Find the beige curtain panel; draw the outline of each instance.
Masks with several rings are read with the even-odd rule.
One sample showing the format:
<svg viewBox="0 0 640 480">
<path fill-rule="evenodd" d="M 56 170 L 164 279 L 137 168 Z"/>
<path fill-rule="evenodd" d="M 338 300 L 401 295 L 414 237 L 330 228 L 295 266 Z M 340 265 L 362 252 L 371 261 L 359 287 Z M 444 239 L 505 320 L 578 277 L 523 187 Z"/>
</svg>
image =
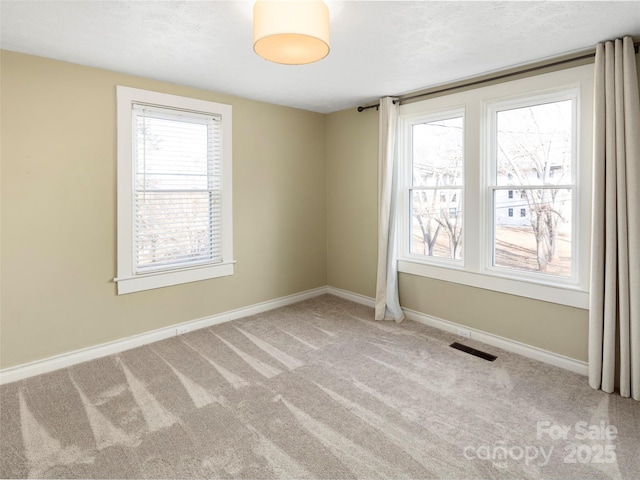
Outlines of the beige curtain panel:
<svg viewBox="0 0 640 480">
<path fill-rule="evenodd" d="M 610 393 L 619 388 L 620 395 L 640 400 L 640 105 L 634 47 L 631 36 L 597 45 L 595 62 L 594 149 L 591 276 L 589 330 L 589 382 L 592 387 Z"/>
<path fill-rule="evenodd" d="M 376 296 L 375 301 L 375 319 L 402 321 L 404 317 L 399 301 L 397 263 L 397 249 L 396 240 L 397 236 L 396 219 L 397 177 L 397 122 L 399 114 L 399 106 L 393 103 L 392 97 L 385 97 L 380 100 L 379 115 L 378 204 L 378 250 Z"/>
</svg>

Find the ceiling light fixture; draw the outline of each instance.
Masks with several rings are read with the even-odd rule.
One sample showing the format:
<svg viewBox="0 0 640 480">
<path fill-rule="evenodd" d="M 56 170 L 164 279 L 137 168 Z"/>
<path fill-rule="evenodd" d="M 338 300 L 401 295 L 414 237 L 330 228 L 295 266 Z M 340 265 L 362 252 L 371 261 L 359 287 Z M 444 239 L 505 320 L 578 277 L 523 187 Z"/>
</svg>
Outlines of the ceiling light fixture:
<svg viewBox="0 0 640 480">
<path fill-rule="evenodd" d="M 329 42 L 330 29 L 329 24 L 329 10 L 326 4 L 320 0 L 259 0 L 254 3 L 253 14 L 254 51 L 260 56 L 275 63 L 291 65 L 299 65 L 313 63 L 326 57 L 330 51 Z"/>
</svg>

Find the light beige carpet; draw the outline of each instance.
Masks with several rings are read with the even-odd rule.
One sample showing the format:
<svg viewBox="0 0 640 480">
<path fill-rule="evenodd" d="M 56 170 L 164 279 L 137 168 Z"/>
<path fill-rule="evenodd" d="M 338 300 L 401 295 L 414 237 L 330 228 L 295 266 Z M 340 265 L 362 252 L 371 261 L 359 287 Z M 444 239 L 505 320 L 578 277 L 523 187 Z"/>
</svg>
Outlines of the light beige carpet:
<svg viewBox="0 0 640 480">
<path fill-rule="evenodd" d="M 449 347 L 455 336 L 409 321 L 400 324 L 375 322 L 370 308 L 327 295 L 284 308 L 194 332 L 115 355 L 1 387 L 0 477 L 6 478 L 27 477 L 68 478 L 519 478 L 637 478 L 640 473 L 640 407 L 637 402 L 590 389 L 584 377 L 471 341 L 466 343 L 499 356 L 493 364 Z"/>
</svg>

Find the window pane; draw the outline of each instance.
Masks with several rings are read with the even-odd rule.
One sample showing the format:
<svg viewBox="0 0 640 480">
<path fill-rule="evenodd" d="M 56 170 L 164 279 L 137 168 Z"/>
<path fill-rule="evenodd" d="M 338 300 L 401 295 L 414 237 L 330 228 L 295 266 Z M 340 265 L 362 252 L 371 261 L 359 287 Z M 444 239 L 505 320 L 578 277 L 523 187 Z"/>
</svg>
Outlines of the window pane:
<svg viewBox="0 0 640 480">
<path fill-rule="evenodd" d="M 212 144 L 209 133 L 211 128 L 209 125 L 181 120 L 173 120 L 142 115 L 137 115 L 136 120 L 136 190 L 209 189 L 210 173 L 216 173 L 219 180 L 219 172 L 214 172 L 213 157 L 210 151 Z"/>
<path fill-rule="evenodd" d="M 497 157 L 496 172 L 497 185 L 555 185 L 572 183 L 571 169 L 572 155 L 572 99 L 556 102 L 500 111 L 496 113 L 497 134 L 496 157 Z"/>
<path fill-rule="evenodd" d="M 141 109 L 135 115 L 134 161 L 135 171 L 134 220 L 135 271 L 142 272 L 157 269 L 177 268 L 205 263 L 221 262 L 221 169 L 219 153 L 216 149 L 216 124 L 214 118 L 204 122 L 200 119 L 192 120 L 178 113 L 168 111 L 158 112 Z"/>
<path fill-rule="evenodd" d="M 209 261 L 221 261 L 220 237 L 220 220 L 219 210 L 214 206 L 220 204 L 221 194 L 212 192 L 155 192 L 138 192 L 135 196 L 136 210 L 135 208 L 136 222 L 135 242 L 136 265 L 139 272 L 149 269 Z"/>
<path fill-rule="evenodd" d="M 509 199 L 506 190 L 494 190 L 495 244 L 494 265 L 516 270 L 538 272 L 570 278 L 572 270 L 572 230 L 571 225 L 572 189 L 542 189 L 528 188 L 522 190 L 522 195 L 515 199 Z M 514 208 L 518 208 L 521 215 L 513 215 Z"/>
<path fill-rule="evenodd" d="M 462 189 L 416 189 L 411 192 L 412 215 L 411 220 L 411 236 L 410 253 L 415 254 L 443 258 L 462 259 L 462 228 L 463 224 L 462 197 Z"/>
<path fill-rule="evenodd" d="M 412 130 L 413 135 L 412 170 L 413 185 L 434 187 L 443 186 L 461 186 L 463 182 L 463 116 L 430 122 L 422 124 L 413 125 Z"/>
</svg>

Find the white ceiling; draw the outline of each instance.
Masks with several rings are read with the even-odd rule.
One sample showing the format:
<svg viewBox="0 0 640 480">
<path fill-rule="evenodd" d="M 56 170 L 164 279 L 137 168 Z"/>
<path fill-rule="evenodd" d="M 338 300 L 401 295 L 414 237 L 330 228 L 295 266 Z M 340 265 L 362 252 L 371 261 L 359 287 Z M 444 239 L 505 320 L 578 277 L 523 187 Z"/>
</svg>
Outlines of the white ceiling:
<svg viewBox="0 0 640 480">
<path fill-rule="evenodd" d="M 252 49 L 252 1 L 32 1 L 0 0 L 1 30 L 0 45 L 4 49 L 82 64 L 323 113 L 327 113 L 376 101 L 380 96 L 400 94 L 541 59 L 591 48 L 600 41 L 625 35 L 640 37 L 640 1 L 569 2 L 477 1 L 327 1 L 331 12 L 331 51 L 328 57 L 318 63 L 302 66 L 286 66 L 270 63 L 256 56 Z"/>
</svg>

